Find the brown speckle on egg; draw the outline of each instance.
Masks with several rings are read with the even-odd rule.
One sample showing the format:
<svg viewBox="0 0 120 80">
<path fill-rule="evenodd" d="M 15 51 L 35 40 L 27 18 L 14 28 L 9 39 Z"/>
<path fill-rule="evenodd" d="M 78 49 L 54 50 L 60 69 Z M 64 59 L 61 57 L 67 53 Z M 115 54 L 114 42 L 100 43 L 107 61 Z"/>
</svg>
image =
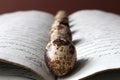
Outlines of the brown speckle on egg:
<svg viewBox="0 0 120 80">
<path fill-rule="evenodd" d="M 62 45 L 69 45 L 71 43 L 67 40 L 65 40 L 57 39 L 53 41 L 53 43 L 59 46 Z"/>
<path fill-rule="evenodd" d="M 60 51 L 62 52 L 63 51 L 63 47 L 61 47 Z"/>
</svg>

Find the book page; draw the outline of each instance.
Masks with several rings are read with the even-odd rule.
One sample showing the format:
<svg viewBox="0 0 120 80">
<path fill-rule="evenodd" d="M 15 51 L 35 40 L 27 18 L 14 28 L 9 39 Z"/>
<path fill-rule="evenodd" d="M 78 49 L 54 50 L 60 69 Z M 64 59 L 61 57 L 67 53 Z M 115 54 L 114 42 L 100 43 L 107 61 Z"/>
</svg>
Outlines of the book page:
<svg viewBox="0 0 120 80">
<path fill-rule="evenodd" d="M 0 80 L 44 80 L 37 75 L 34 75 L 36 74 L 28 70 L 18 66 L 13 65 L 8 63 L 0 62 Z"/>
<path fill-rule="evenodd" d="M 120 70 L 108 70 L 110 71 L 101 72 L 96 74 L 82 80 L 120 80 Z"/>
<path fill-rule="evenodd" d="M 45 45 L 46 47 L 48 40 L 49 42 L 49 31 L 54 18 L 53 15 L 40 11 L 28 11 L 24 12 L 21 11 L 12 13 L 5 14 L 0 16 L 0 60 L 6 62 L 6 61 L 14 63 L 17 65 L 20 65 L 32 70 L 33 71 L 39 75 L 41 75 L 42 78 L 46 80 L 53 80 L 54 78 L 52 74 L 49 71 L 45 63 L 44 57 Z"/>
<path fill-rule="evenodd" d="M 84 11 L 80 11 L 73 13 L 74 14 L 70 15 L 70 19 L 71 29 L 73 33 L 73 41 L 77 42 L 76 43 L 77 55 L 77 59 L 78 59 L 76 67 L 73 71 L 72 73 L 67 76 L 60 79 L 71 80 L 76 80 L 81 79 L 96 73 L 102 71 L 111 69 L 115 69 L 120 68 L 120 16 L 116 14 L 117 15 L 110 13 L 101 11 L 93 10 L 82 10 Z"/>
</svg>

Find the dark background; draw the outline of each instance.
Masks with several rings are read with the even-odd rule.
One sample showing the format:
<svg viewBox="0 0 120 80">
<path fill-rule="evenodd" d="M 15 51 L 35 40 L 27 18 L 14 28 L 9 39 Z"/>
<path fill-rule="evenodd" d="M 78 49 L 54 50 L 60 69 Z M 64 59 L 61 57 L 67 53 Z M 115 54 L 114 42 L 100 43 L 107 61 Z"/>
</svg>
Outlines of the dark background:
<svg viewBox="0 0 120 80">
<path fill-rule="evenodd" d="M 0 13 L 4 13 L 9 12 L 20 10 L 40 10 L 49 12 L 55 14 L 57 11 L 62 9 L 67 11 L 68 13 L 72 13 L 78 10 L 85 9 L 98 9 L 111 12 L 115 13 L 120 14 L 120 0 L 0 0 Z"/>
</svg>

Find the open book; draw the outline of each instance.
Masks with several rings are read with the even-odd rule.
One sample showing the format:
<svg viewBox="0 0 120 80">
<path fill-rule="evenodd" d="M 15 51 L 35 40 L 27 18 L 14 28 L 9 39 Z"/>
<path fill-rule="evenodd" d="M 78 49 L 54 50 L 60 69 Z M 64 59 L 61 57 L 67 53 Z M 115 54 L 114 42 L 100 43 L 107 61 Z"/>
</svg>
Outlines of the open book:
<svg viewBox="0 0 120 80">
<path fill-rule="evenodd" d="M 22 11 L 0 15 L 0 62 L 1 60 L 0 67 L 0 80 L 57 80 L 74 80 L 83 79 L 87 77 L 103 71 L 115 69 L 119 69 L 120 67 L 120 16 L 115 14 L 110 13 L 96 10 L 83 10 L 74 13 L 69 16 L 70 24 L 73 37 L 73 41 L 75 45 L 77 52 L 77 63 L 74 69 L 67 75 L 63 77 L 57 78 L 50 72 L 45 63 L 44 56 L 44 54 L 45 48 L 49 40 L 49 32 L 54 19 L 54 15 L 45 12 L 39 11 Z M 117 77 L 118 80 L 120 79 L 117 75 L 119 75 L 120 72 L 114 72 Z M 106 75 L 101 75 L 104 76 L 104 80 Z M 97 76 L 96 79 L 92 80 L 97 80 Z M 108 73 L 107 76 L 109 75 Z"/>
</svg>

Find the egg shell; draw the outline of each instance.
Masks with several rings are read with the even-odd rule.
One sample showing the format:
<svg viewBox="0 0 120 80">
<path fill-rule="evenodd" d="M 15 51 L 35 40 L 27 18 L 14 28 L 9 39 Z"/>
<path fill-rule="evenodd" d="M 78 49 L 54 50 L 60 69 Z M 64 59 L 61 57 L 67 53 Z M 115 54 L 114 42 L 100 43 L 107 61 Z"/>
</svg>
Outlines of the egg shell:
<svg viewBox="0 0 120 80">
<path fill-rule="evenodd" d="M 76 51 L 73 45 L 70 41 L 66 41 L 58 39 L 57 39 L 53 41 L 52 41 L 47 45 L 46 50 L 45 57 L 48 68 L 57 76 L 63 76 L 67 74 L 68 72 L 72 70 L 76 62 Z"/>
<path fill-rule="evenodd" d="M 50 32 L 50 39 L 51 41 L 57 39 L 63 39 L 72 41 L 72 37 L 70 29 L 66 26 L 61 24 L 60 25 L 56 25 L 58 26 L 52 28 Z"/>
</svg>

